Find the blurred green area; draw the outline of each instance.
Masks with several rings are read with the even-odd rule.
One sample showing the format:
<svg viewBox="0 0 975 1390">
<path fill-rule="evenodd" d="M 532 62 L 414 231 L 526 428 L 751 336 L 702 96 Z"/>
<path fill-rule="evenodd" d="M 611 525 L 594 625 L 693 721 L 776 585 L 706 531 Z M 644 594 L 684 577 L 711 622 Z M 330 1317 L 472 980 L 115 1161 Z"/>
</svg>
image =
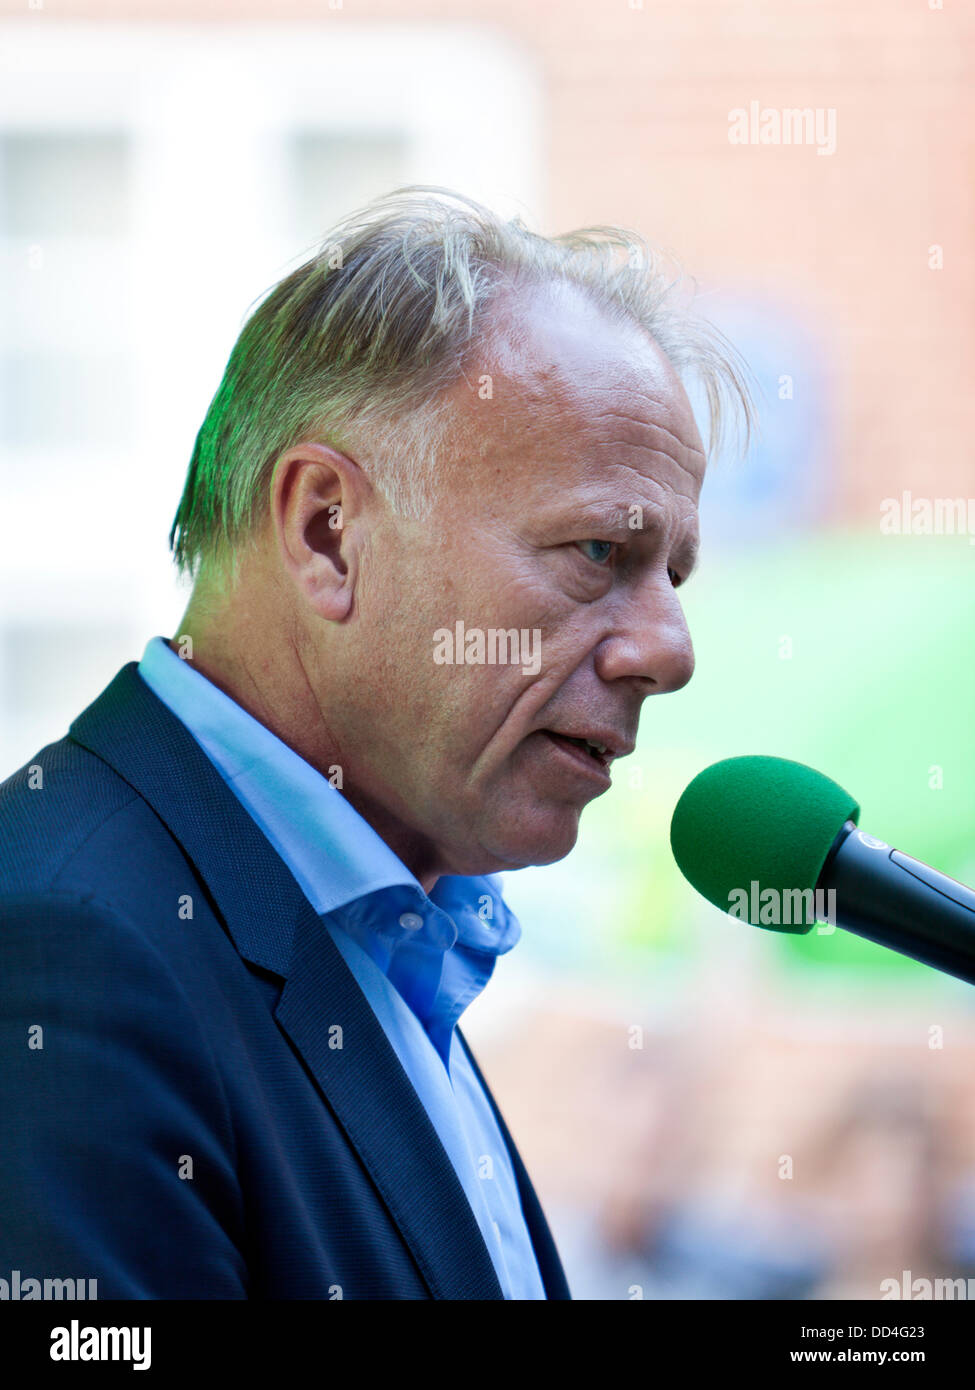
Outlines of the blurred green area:
<svg viewBox="0 0 975 1390">
<path fill-rule="evenodd" d="M 576 851 L 558 868 L 524 871 L 547 876 L 547 900 L 562 924 L 561 946 L 581 964 L 639 965 L 691 956 L 700 950 L 700 932 L 687 927 L 709 912 L 708 931 L 755 931 L 703 903 L 681 876 L 669 851 L 669 821 L 685 784 L 710 762 L 744 753 L 772 754 L 807 763 L 841 783 L 861 805 L 860 827 L 965 882 L 975 883 L 975 547 L 966 536 L 885 536 L 873 531 L 827 531 L 790 537 L 744 554 L 703 550 L 698 573 L 681 593 L 697 656 L 694 678 L 683 691 L 645 701 L 635 755 L 617 765 L 612 790 L 585 809 Z M 767 933 L 780 967 L 831 976 L 909 977 L 929 969 L 842 931 L 820 936 L 815 929 L 806 936 Z"/>
</svg>

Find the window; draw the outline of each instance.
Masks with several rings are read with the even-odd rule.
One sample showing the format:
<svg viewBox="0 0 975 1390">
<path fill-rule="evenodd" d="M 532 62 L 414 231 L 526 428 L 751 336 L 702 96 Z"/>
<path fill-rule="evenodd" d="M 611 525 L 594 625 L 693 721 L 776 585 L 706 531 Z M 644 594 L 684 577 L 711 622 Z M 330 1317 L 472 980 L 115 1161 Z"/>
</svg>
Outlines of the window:
<svg viewBox="0 0 975 1390">
<path fill-rule="evenodd" d="M 500 35 L 468 24 L 355 24 L 346 12 L 325 10 L 318 24 L 80 25 L 9 21 L 0 54 L 0 473 L 0 777 L 36 751 L 39 739 L 55 737 L 126 659 L 138 659 L 148 636 L 174 631 L 185 603 L 169 559 L 167 537 L 197 430 L 250 305 L 322 240 L 330 222 L 404 182 L 442 184 L 482 199 L 504 214 L 538 216 L 539 82 L 529 59 Z M 39 701 L 19 664 L 39 671 L 51 702 Z"/>
</svg>

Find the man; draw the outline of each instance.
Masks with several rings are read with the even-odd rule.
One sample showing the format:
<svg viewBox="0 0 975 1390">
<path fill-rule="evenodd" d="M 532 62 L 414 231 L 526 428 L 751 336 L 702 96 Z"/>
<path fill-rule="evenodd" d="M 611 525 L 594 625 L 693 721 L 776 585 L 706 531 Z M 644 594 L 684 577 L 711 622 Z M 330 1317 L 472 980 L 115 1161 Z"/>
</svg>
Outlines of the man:
<svg viewBox="0 0 975 1390">
<path fill-rule="evenodd" d="M 622 235 L 543 239 L 448 191 L 416 186 L 393 193 L 339 226 L 318 256 L 282 281 L 246 323 L 199 435 L 170 541 L 195 587 L 176 636 L 153 639 L 76 721 L 1 787 L 0 1274 L 96 1280 L 98 1298 L 568 1298 L 552 1237 L 512 1139 L 457 1024 L 520 933 L 493 874 L 562 858 L 574 845 L 582 807 L 609 787 L 611 762 L 632 750 L 643 698 L 681 688 L 692 676 L 693 653 L 677 591 L 694 566 L 705 451 L 675 363 L 699 369 L 715 408 L 728 386 L 748 403 L 732 349 L 677 305 L 657 264 L 617 264 Z"/>
</svg>

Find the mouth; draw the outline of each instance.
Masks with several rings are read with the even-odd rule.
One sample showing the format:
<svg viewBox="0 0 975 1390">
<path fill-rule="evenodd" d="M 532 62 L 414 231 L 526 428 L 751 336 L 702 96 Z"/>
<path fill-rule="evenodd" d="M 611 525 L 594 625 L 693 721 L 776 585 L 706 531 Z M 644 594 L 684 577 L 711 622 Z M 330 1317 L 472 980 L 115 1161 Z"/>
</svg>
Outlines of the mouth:
<svg viewBox="0 0 975 1390">
<path fill-rule="evenodd" d="M 598 739 L 582 737 L 575 734 L 559 734 L 552 728 L 540 728 L 536 736 L 556 752 L 556 764 L 564 770 L 573 769 L 604 790 L 610 786 L 609 766 L 616 755 L 616 749 Z"/>
<path fill-rule="evenodd" d="M 592 729 L 587 734 L 570 734 L 564 730 L 546 729 L 540 731 L 560 746 L 573 747 L 578 749 L 594 761 L 606 768 L 618 757 L 626 756 L 634 751 L 635 741 L 607 726 Z"/>
<path fill-rule="evenodd" d="M 541 731 L 557 745 L 569 751 L 573 751 L 578 757 L 579 753 L 604 769 L 608 768 L 615 754 L 607 745 L 599 741 L 582 737 L 569 736 L 550 730 Z"/>
</svg>

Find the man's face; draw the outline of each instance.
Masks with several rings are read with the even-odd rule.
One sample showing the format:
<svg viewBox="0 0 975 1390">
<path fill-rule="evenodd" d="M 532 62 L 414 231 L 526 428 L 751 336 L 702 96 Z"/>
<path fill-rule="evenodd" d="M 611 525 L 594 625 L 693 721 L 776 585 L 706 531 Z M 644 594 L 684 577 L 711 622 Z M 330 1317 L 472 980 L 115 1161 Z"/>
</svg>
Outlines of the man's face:
<svg viewBox="0 0 975 1390">
<path fill-rule="evenodd" d="M 633 750 L 643 698 L 681 688 L 693 675 L 693 648 L 675 588 L 691 572 L 697 544 L 697 505 L 706 465 L 702 445 L 684 389 L 661 352 L 638 329 L 615 326 L 572 291 L 538 293 L 511 311 L 509 334 L 475 354 L 451 395 L 458 429 L 432 514 L 424 523 L 387 517 L 375 528 L 362 564 L 357 604 L 356 696 L 345 729 L 349 798 L 394 845 L 439 873 L 481 873 L 556 861 L 574 847 L 582 807 L 609 788 L 612 757 Z M 571 739 L 607 744 L 609 753 L 595 756 Z"/>
</svg>

